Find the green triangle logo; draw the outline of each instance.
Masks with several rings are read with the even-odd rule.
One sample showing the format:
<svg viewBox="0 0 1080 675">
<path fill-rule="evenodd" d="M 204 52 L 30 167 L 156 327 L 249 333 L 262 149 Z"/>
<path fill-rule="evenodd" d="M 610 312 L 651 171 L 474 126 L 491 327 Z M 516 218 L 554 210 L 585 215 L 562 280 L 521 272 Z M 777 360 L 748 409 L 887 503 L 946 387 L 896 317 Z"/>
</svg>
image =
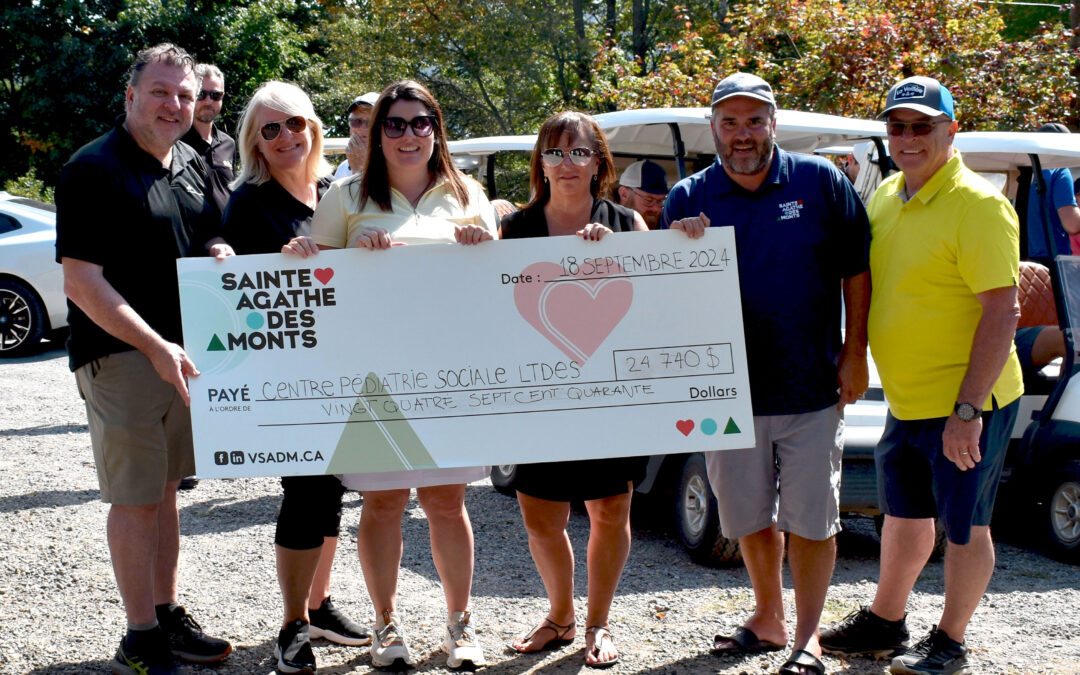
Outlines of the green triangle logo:
<svg viewBox="0 0 1080 675">
<path fill-rule="evenodd" d="M 226 351 L 226 349 L 219 337 L 215 334 L 214 334 L 207 348 L 207 351 Z"/>
<path fill-rule="evenodd" d="M 726 434 L 734 434 L 741 433 L 741 431 L 735 422 L 733 418 L 729 417 L 729 419 L 723 433 Z"/>
</svg>

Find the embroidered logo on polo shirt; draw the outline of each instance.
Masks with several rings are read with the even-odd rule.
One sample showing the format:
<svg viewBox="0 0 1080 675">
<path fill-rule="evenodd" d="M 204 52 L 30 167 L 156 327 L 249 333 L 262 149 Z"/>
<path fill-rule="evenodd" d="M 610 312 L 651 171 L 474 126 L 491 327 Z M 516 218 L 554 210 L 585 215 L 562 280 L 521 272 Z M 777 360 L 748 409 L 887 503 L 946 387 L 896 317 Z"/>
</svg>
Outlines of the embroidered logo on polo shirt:
<svg viewBox="0 0 1080 675">
<path fill-rule="evenodd" d="M 793 201 L 785 202 L 779 204 L 780 214 L 777 220 L 780 221 L 792 219 L 800 217 L 803 206 L 803 200 L 795 200 Z"/>
</svg>

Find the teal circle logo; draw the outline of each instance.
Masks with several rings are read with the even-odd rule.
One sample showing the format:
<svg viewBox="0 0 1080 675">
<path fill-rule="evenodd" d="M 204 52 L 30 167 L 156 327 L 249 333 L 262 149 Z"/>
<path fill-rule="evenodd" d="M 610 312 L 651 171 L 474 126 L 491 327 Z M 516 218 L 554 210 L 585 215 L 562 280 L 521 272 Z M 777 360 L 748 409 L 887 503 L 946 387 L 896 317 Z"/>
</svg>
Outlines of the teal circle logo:
<svg viewBox="0 0 1080 675">
<path fill-rule="evenodd" d="M 260 314 L 256 312 L 250 312 L 246 318 L 246 322 L 249 327 L 254 330 L 260 329 L 264 324 L 264 317 Z"/>
<path fill-rule="evenodd" d="M 700 427 L 702 432 L 707 435 L 712 435 L 716 433 L 718 426 L 715 420 L 711 418 L 706 418 L 701 422 Z"/>
</svg>

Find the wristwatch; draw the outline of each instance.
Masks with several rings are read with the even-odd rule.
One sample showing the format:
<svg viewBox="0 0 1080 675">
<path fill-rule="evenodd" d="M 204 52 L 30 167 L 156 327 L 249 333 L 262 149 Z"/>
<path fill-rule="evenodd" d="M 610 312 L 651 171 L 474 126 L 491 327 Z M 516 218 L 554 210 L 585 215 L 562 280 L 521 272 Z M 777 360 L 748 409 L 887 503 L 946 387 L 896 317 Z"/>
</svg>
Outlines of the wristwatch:
<svg viewBox="0 0 1080 675">
<path fill-rule="evenodd" d="M 980 415 L 980 411 L 976 407 L 969 403 L 963 403 L 957 402 L 954 409 L 955 413 L 960 420 L 966 422 L 970 422 Z"/>
</svg>

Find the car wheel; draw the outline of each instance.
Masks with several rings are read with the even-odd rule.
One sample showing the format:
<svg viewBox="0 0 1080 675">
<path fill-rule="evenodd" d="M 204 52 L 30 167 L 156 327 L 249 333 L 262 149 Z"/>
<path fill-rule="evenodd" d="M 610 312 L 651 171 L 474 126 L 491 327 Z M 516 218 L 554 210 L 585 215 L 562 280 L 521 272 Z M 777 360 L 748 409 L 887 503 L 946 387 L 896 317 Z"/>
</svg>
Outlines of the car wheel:
<svg viewBox="0 0 1080 675">
<path fill-rule="evenodd" d="M 1052 473 L 1054 477 L 1049 483 L 1045 492 L 1043 517 L 1047 543 L 1051 554 L 1058 558 L 1070 561 L 1080 560 L 1080 461 L 1073 460 L 1064 464 L 1060 470 Z"/>
<path fill-rule="evenodd" d="M 948 541 L 945 529 L 943 523 L 940 519 L 935 519 L 935 535 L 934 546 L 929 559 L 931 561 L 936 561 L 941 560 L 944 556 Z M 884 519 L 884 513 L 874 516 L 875 529 L 880 540 L 882 531 Z"/>
<path fill-rule="evenodd" d="M 490 478 L 495 490 L 505 495 L 512 496 L 516 496 L 516 491 L 511 485 L 516 474 L 517 468 L 515 464 L 509 464 L 505 465 L 492 465 Z"/>
<path fill-rule="evenodd" d="M 729 565 L 741 561 L 741 555 L 737 540 L 724 538 L 721 533 L 716 501 L 708 480 L 704 456 L 700 453 L 690 454 L 684 464 L 676 497 L 676 514 L 679 537 L 682 544 L 694 561 L 704 565 L 715 566 Z"/>
<path fill-rule="evenodd" d="M 44 336 L 46 328 L 43 307 L 35 294 L 21 283 L 10 279 L 0 280 L 0 356 L 14 356 L 24 353 L 39 343 Z"/>
</svg>

